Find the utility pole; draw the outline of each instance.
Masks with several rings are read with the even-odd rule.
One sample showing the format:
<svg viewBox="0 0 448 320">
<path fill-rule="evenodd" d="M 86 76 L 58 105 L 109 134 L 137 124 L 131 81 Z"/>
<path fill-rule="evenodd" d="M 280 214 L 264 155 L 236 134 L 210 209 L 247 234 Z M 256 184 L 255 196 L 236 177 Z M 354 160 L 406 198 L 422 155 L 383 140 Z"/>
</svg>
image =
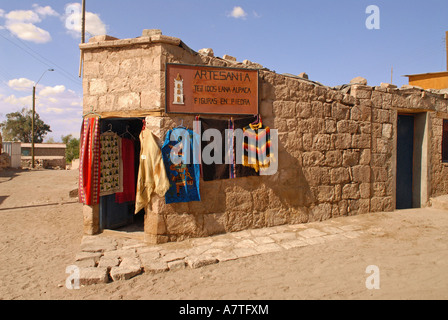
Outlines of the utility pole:
<svg viewBox="0 0 448 320">
<path fill-rule="evenodd" d="M 35 123 L 35 99 L 36 85 L 33 86 L 33 90 L 32 113 L 32 120 L 31 129 L 32 133 L 31 138 L 31 150 L 32 164 L 32 168 L 35 168 L 35 154 L 34 149 L 35 151 L 34 145 L 35 131 L 34 127 Z"/>
<path fill-rule="evenodd" d="M 31 139 L 31 150 L 32 164 L 32 168 L 35 168 L 35 148 L 34 144 L 35 136 L 35 99 L 36 99 L 35 95 L 36 91 L 36 87 L 39 82 L 47 71 L 51 71 L 50 72 L 54 71 L 54 69 L 49 69 L 45 71 L 44 71 L 38 81 L 34 84 L 33 89 L 33 93 L 32 100 L 33 98 L 32 105 L 32 112 Z"/>
<path fill-rule="evenodd" d="M 448 31 L 446 31 L 446 40 L 445 38 L 446 46 L 446 52 L 447 68 L 447 72 L 448 70 Z"/>
<path fill-rule="evenodd" d="M 391 80 L 390 84 L 393 84 L 393 65 L 391 68 Z"/>
<path fill-rule="evenodd" d="M 82 9 L 81 28 L 81 43 L 85 43 L 85 24 L 86 3 L 85 5 L 86 0 L 82 0 Z M 79 77 L 83 76 L 82 75 L 82 69 L 84 54 L 82 50 L 81 49 L 80 56 Z"/>
</svg>

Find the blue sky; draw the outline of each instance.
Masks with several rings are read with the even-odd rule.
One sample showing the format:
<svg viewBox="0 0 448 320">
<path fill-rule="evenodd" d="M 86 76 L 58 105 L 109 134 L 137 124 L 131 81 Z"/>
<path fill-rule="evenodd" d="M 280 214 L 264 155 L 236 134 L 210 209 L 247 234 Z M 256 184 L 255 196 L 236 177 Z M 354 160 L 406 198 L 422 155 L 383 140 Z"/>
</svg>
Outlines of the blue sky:
<svg viewBox="0 0 448 320">
<path fill-rule="evenodd" d="M 400 86 L 408 82 L 402 75 L 446 70 L 445 33 L 448 29 L 448 1 L 436 0 L 419 1 L 375 0 L 297 0 L 293 1 L 235 0 L 145 0 L 87 0 L 87 36 L 106 33 L 119 38 L 131 38 L 140 36 L 143 29 L 160 28 L 165 35 L 180 37 L 191 49 L 212 48 L 217 56 L 228 54 L 236 57 L 238 61 L 251 60 L 279 73 L 298 74 L 305 71 L 312 80 L 331 86 L 347 83 L 356 76 L 364 76 L 371 86 L 390 81 L 392 66 L 394 70 L 393 83 Z M 0 4 L 0 121 L 4 120 L 6 114 L 25 107 L 31 108 L 31 96 L 32 86 L 48 68 L 54 68 L 56 72 L 47 72 L 37 86 L 37 111 L 53 130 L 48 136 L 58 141 L 62 135 L 71 134 L 79 136 L 82 111 L 82 81 L 78 76 L 80 35 L 67 22 L 67 8 L 72 8 L 75 1 L 53 0 L 20 0 L 10 1 L 2 0 Z M 366 9 L 370 4 L 379 8 L 379 29 L 368 29 L 365 22 L 372 13 L 366 13 Z"/>
</svg>

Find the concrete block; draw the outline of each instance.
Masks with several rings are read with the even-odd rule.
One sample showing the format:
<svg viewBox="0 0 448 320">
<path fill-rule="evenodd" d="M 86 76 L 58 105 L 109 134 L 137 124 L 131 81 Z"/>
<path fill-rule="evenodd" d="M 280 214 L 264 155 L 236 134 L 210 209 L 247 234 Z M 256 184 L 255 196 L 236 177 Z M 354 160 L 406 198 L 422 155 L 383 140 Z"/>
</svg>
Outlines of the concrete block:
<svg viewBox="0 0 448 320">
<path fill-rule="evenodd" d="M 101 258 L 98 264 L 98 268 L 106 268 L 109 270 L 113 267 L 114 267 L 118 266 L 120 262 L 118 258 L 108 258 L 102 257 L 104 258 Z"/>
<path fill-rule="evenodd" d="M 169 263 L 167 262 L 172 262 L 177 260 L 181 260 L 185 258 L 186 256 L 187 255 L 183 252 L 170 252 L 166 254 L 160 259 L 163 261 Z"/>
<path fill-rule="evenodd" d="M 318 237 L 326 235 L 326 233 L 325 233 L 313 228 L 310 228 L 308 229 L 297 233 L 302 237 L 307 238 Z"/>
<path fill-rule="evenodd" d="M 159 260 L 142 260 L 143 267 L 145 272 L 153 274 L 161 273 L 169 271 L 169 268 L 167 263 L 163 261 Z"/>
<path fill-rule="evenodd" d="M 217 255 L 216 256 L 219 262 L 224 262 L 238 259 L 238 257 L 235 253 L 231 252 L 224 252 Z"/>
<path fill-rule="evenodd" d="M 271 234 L 270 237 L 274 239 L 274 240 L 279 242 L 284 241 L 293 240 L 297 238 L 296 234 L 293 232 L 284 232 L 286 233 Z"/>
<path fill-rule="evenodd" d="M 253 248 L 237 248 L 232 250 L 232 252 L 239 258 L 247 257 L 260 254 Z"/>
<path fill-rule="evenodd" d="M 80 268 L 80 285 L 88 285 L 104 283 L 108 283 L 109 281 L 107 268 L 100 268 L 88 267 L 86 268 Z"/>
<path fill-rule="evenodd" d="M 283 248 L 288 249 L 286 250 L 293 248 L 302 247 L 309 246 L 307 245 L 309 244 L 304 241 L 297 239 L 295 240 L 285 241 L 280 244 Z"/>
<path fill-rule="evenodd" d="M 79 252 L 75 257 L 75 261 L 81 261 L 90 259 L 94 259 L 96 263 L 97 262 L 99 261 L 102 255 L 102 253 L 100 252 Z"/>
<path fill-rule="evenodd" d="M 274 243 L 268 243 L 270 244 L 265 244 L 255 247 L 255 250 L 260 253 L 262 254 L 267 253 L 278 252 L 283 250 L 284 248 L 278 244 Z"/>
<path fill-rule="evenodd" d="M 168 267 L 170 271 L 184 269 L 185 267 L 185 261 L 183 260 L 175 260 L 177 261 L 168 262 Z"/>
<path fill-rule="evenodd" d="M 110 271 L 110 275 L 113 280 L 113 281 L 126 280 L 130 279 L 135 276 L 140 274 L 142 270 L 140 266 L 134 265 L 133 266 L 129 265 L 130 266 L 124 266 L 112 267 Z"/>
<path fill-rule="evenodd" d="M 190 257 L 186 259 L 186 261 L 187 265 L 194 269 L 199 268 L 204 266 L 218 263 L 218 259 L 216 257 L 208 256 L 201 256 L 197 257 Z"/>
</svg>

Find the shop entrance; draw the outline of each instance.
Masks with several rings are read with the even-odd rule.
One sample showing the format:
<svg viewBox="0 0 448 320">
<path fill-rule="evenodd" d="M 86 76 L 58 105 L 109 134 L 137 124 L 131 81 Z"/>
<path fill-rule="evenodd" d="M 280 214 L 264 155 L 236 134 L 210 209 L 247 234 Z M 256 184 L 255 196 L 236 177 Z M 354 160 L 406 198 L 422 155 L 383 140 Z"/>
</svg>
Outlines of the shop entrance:
<svg viewBox="0 0 448 320">
<path fill-rule="evenodd" d="M 414 134 L 414 115 L 398 115 L 397 134 L 397 170 L 396 193 L 396 208 L 401 209 L 412 208 L 412 194 L 413 172 L 413 156 L 414 148 L 413 150 Z"/>
<path fill-rule="evenodd" d="M 101 120 L 100 126 L 101 134 L 106 134 L 115 135 L 121 138 L 122 146 L 121 160 L 123 181 L 123 191 L 136 190 L 139 163 L 140 145 L 139 136 L 143 126 L 143 119 L 137 118 L 121 118 L 119 119 L 107 119 Z M 101 230 L 109 229 L 135 232 L 144 230 L 144 210 L 136 214 L 134 213 L 135 209 L 135 198 L 130 197 L 128 192 L 124 197 L 122 193 L 114 193 L 100 196 L 100 226 Z M 105 171 L 100 174 L 109 174 Z"/>
<path fill-rule="evenodd" d="M 396 166 L 397 170 L 396 177 L 396 209 L 418 208 L 426 205 L 428 198 L 428 180 L 429 176 L 427 168 L 428 152 L 428 140 L 427 113 L 416 113 L 414 114 L 399 114 L 397 124 L 397 161 Z"/>
</svg>

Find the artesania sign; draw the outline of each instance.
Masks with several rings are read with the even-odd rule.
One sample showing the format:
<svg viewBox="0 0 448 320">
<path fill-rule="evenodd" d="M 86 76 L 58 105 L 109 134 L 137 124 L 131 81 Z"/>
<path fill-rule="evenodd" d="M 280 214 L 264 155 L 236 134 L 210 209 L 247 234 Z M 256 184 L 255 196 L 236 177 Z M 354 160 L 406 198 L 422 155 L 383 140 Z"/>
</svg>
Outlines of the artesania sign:
<svg viewBox="0 0 448 320">
<path fill-rule="evenodd" d="M 166 113 L 173 113 L 206 114 L 218 114 L 251 115 L 258 114 L 258 70 L 234 68 L 227 68 L 178 64 L 166 64 Z"/>
</svg>

